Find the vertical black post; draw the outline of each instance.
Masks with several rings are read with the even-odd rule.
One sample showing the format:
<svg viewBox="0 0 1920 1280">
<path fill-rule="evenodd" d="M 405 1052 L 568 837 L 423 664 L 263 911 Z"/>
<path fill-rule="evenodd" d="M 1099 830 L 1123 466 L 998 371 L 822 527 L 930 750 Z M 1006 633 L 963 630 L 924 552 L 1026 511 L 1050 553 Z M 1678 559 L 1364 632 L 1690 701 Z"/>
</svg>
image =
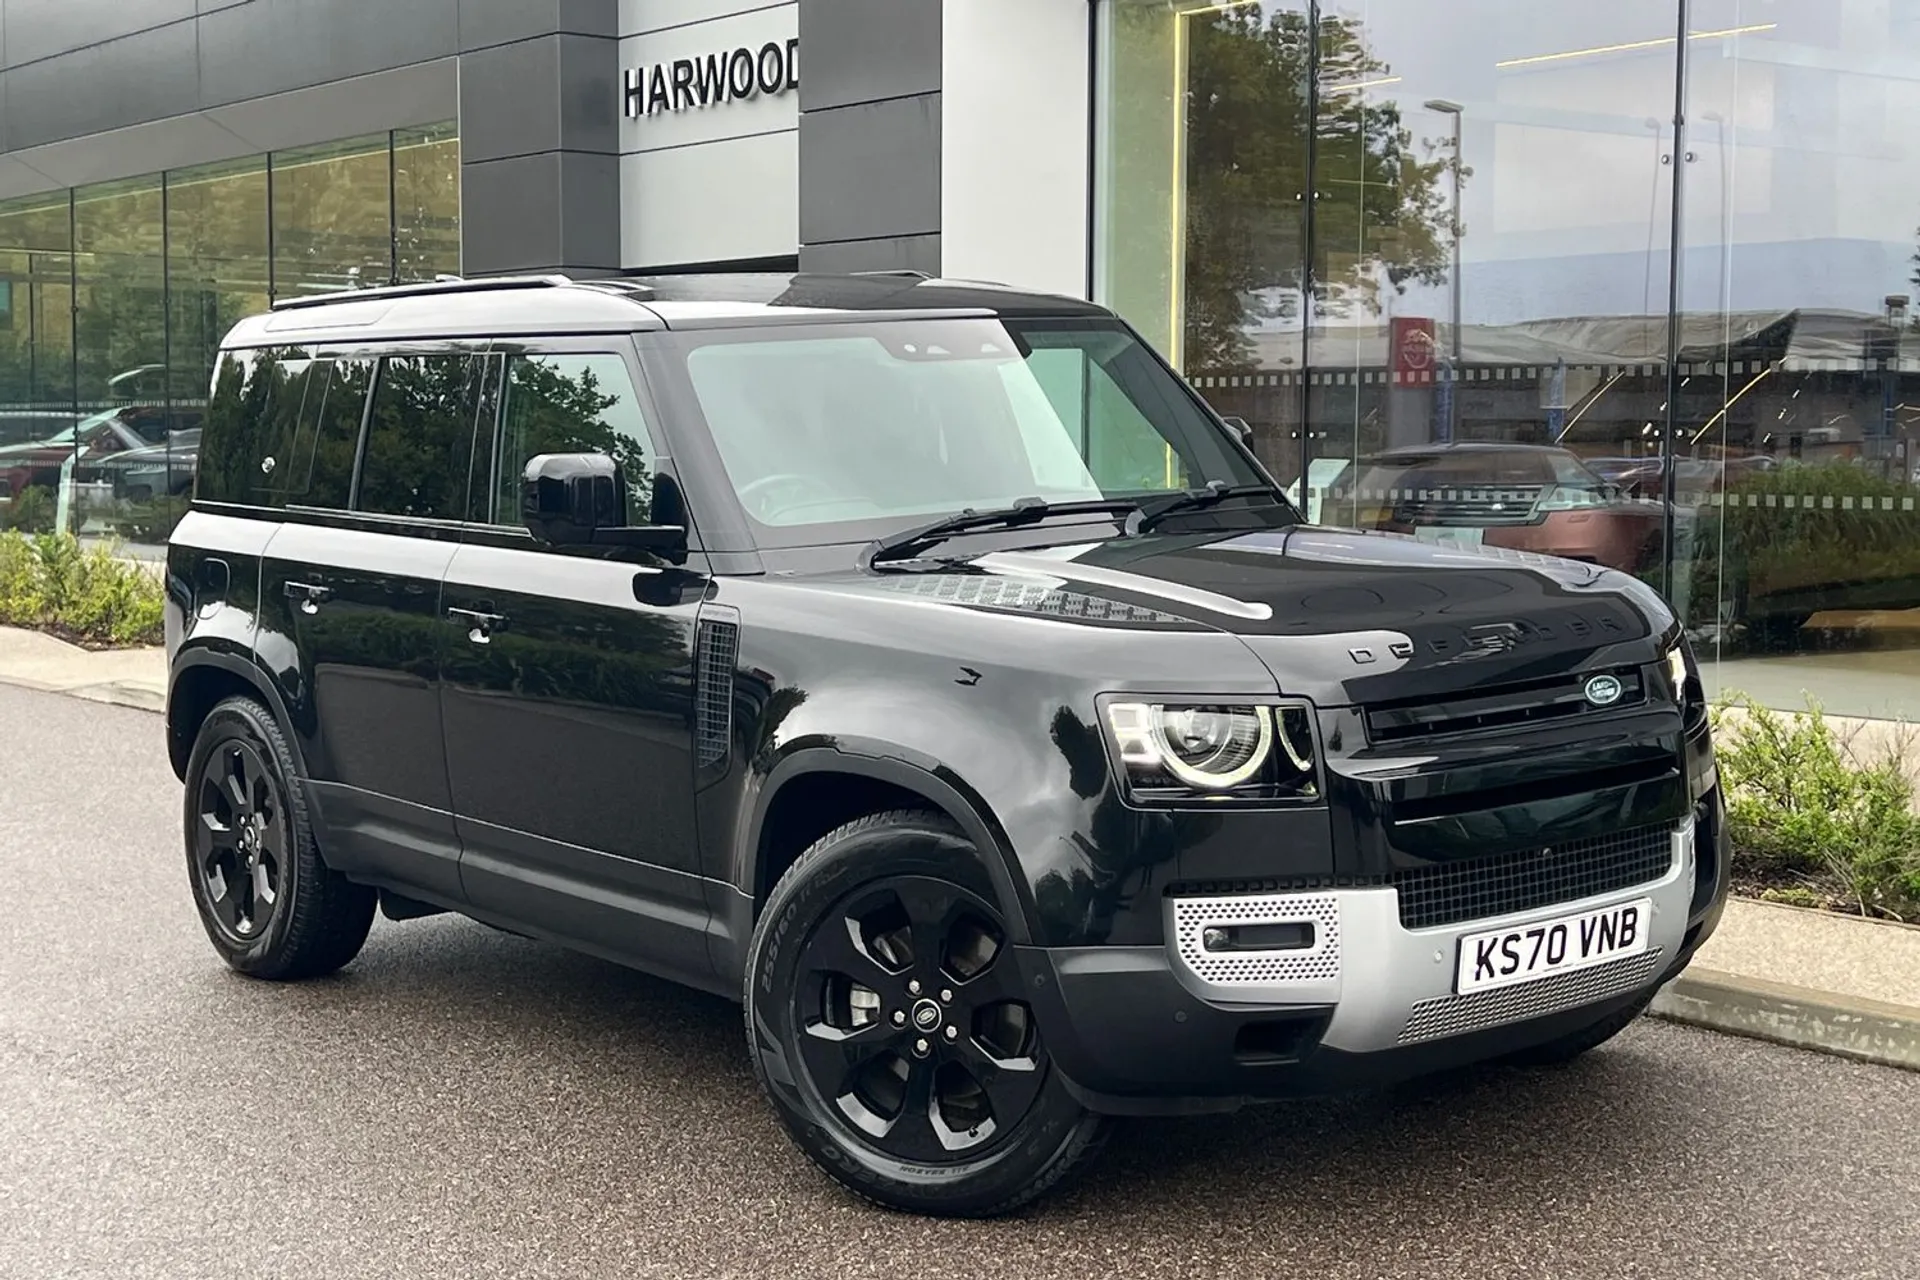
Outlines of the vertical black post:
<svg viewBox="0 0 1920 1280">
<path fill-rule="evenodd" d="M 75 422 L 81 418 L 78 400 L 78 374 L 80 341 L 78 330 L 79 303 L 78 282 L 77 205 L 75 188 L 68 188 L 69 295 L 70 399 Z M 77 469 L 79 446 L 79 434 L 76 429 L 73 444 L 75 464 Z M 69 491 L 69 523 L 73 514 L 71 506 L 72 495 Z M 78 532 L 64 529 L 60 532 Z"/>
<path fill-rule="evenodd" d="M 1675 438 L 1680 387 L 1682 219 L 1683 171 L 1687 156 L 1685 121 L 1690 0 L 1678 0 L 1674 113 L 1674 145 L 1670 228 L 1666 398 L 1662 452 L 1663 484 L 1663 551 L 1661 561 L 1661 594 L 1673 602 L 1676 581 L 1675 506 L 1677 492 Z"/>
<path fill-rule="evenodd" d="M 265 157 L 265 201 L 267 269 L 267 286 L 269 306 L 277 299 L 275 224 L 275 191 L 273 153 L 268 152 Z"/>
<path fill-rule="evenodd" d="M 397 151 L 395 131 L 388 132 L 389 183 L 389 284 L 396 284 L 400 282 L 398 270 L 399 252 L 397 206 Z"/>
<path fill-rule="evenodd" d="M 1309 509 L 1308 478 L 1312 456 L 1311 431 L 1312 378 L 1311 357 L 1311 331 L 1313 322 L 1315 277 L 1315 232 L 1320 46 L 1320 12 L 1318 0 L 1307 0 L 1307 129 L 1305 178 L 1303 195 L 1303 260 L 1301 270 L 1301 318 L 1302 324 L 1299 409 L 1300 458 L 1298 496 L 1302 513 Z"/>
<path fill-rule="evenodd" d="M 170 250 L 170 176 L 164 170 L 161 175 L 161 236 L 160 248 L 161 268 L 163 399 L 167 494 L 162 497 L 171 497 L 173 458 L 173 433 L 175 425 L 175 371 L 173 365 L 173 337 L 174 319 L 171 301 Z"/>
</svg>

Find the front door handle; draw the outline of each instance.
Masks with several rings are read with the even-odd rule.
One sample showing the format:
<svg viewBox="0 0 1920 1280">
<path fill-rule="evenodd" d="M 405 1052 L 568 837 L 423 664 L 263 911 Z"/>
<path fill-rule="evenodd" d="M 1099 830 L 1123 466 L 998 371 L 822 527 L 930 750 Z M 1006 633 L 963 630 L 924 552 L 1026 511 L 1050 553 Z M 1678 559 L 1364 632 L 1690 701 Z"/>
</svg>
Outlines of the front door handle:
<svg viewBox="0 0 1920 1280">
<path fill-rule="evenodd" d="M 318 584 L 290 581 L 284 583 L 284 590 L 287 597 L 297 601 L 300 611 L 308 615 L 317 614 L 319 605 L 329 599 L 333 594 L 331 589 Z"/>
<path fill-rule="evenodd" d="M 508 620 L 506 616 L 489 612 L 449 607 L 446 611 L 448 617 L 467 624 L 469 641 L 476 644 L 489 644 L 494 633 L 505 630 Z"/>
</svg>

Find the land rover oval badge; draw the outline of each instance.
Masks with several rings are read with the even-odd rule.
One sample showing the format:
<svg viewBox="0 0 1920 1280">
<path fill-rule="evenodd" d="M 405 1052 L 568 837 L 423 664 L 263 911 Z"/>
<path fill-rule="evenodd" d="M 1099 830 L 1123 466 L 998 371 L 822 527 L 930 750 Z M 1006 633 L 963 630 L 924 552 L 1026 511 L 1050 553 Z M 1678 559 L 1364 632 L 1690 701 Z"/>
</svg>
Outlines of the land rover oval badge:
<svg viewBox="0 0 1920 1280">
<path fill-rule="evenodd" d="M 1625 691 L 1621 681 L 1615 676 L 1603 674 L 1592 677 L 1584 686 L 1584 696 L 1589 703 L 1596 707 L 1607 707 L 1619 701 Z"/>
</svg>

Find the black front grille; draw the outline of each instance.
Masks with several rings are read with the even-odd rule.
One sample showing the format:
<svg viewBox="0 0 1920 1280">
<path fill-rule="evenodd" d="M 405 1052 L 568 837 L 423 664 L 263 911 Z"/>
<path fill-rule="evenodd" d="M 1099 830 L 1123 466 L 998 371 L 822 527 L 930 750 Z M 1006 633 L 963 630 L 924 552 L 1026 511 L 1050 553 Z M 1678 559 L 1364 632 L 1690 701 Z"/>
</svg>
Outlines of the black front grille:
<svg viewBox="0 0 1920 1280">
<path fill-rule="evenodd" d="M 1530 485 L 1499 488 L 1459 488 L 1392 491 L 1396 523 L 1422 525 L 1514 526 L 1533 523 L 1536 504 L 1544 491 L 1544 486 Z"/>
<path fill-rule="evenodd" d="M 1635 667 L 1552 677 L 1434 699 L 1418 699 L 1370 705 L 1365 712 L 1369 741 L 1377 745 L 1510 728 L 1589 715 L 1608 714 L 1645 704 L 1649 690 L 1642 671 Z M 1588 696 L 1588 684 L 1600 676 L 1613 676 L 1621 687 L 1615 700 L 1599 706 Z"/>
<path fill-rule="evenodd" d="M 1388 881 L 1399 891 L 1399 914 L 1403 928 L 1418 929 L 1493 917 L 1592 897 L 1661 879 L 1673 864 L 1672 828 L 1656 825 L 1509 854 L 1435 865 L 1394 873 Z"/>
</svg>

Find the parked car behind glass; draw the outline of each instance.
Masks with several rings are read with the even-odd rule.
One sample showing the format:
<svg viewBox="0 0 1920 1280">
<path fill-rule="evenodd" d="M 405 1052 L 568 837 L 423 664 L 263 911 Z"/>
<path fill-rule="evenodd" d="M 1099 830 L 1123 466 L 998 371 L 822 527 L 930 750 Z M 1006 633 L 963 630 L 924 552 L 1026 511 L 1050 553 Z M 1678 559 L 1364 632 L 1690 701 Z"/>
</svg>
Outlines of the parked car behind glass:
<svg viewBox="0 0 1920 1280">
<path fill-rule="evenodd" d="M 1343 475 L 1328 498 L 1325 522 L 1363 529 L 1404 533 L 1429 542 L 1493 546 L 1563 557 L 1632 572 L 1658 561 L 1662 531 L 1662 509 L 1656 502 L 1634 500 L 1590 470 L 1571 452 L 1554 447 L 1507 444 L 1458 443 L 1401 448 L 1364 459 Z"/>
</svg>

